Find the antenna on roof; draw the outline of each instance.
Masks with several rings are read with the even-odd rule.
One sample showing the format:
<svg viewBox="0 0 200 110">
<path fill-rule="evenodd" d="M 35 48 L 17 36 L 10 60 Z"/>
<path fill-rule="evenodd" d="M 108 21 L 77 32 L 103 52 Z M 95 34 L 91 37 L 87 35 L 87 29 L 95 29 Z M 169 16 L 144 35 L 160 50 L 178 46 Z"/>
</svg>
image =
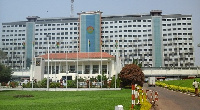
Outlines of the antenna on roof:
<svg viewBox="0 0 200 110">
<path fill-rule="evenodd" d="M 74 17 L 74 5 L 73 7 L 74 0 L 71 0 L 71 10 L 70 17 Z"/>
</svg>

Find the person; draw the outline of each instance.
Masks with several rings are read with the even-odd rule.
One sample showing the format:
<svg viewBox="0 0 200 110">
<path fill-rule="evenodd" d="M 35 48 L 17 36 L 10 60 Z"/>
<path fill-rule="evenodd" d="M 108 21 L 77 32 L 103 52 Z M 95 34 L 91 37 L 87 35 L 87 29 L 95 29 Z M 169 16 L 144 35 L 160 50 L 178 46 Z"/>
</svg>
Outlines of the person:
<svg viewBox="0 0 200 110">
<path fill-rule="evenodd" d="M 195 93 L 197 97 L 198 95 L 198 90 L 199 82 L 198 82 L 195 80 L 194 79 L 193 85 L 195 89 Z"/>
</svg>

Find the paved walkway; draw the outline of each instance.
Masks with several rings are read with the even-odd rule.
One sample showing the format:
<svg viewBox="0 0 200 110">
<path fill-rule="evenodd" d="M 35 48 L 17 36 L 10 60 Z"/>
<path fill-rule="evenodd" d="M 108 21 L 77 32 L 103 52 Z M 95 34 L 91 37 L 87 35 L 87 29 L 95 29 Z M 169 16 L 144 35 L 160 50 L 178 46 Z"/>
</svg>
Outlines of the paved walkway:
<svg viewBox="0 0 200 110">
<path fill-rule="evenodd" d="M 169 90 L 164 88 L 158 87 L 147 87 L 147 85 L 144 86 L 145 89 L 149 89 L 154 91 L 158 91 L 158 102 L 156 102 L 157 107 L 156 105 L 154 109 L 155 110 L 200 110 L 200 97 L 195 96 L 192 94 L 187 94 L 179 92 Z"/>
</svg>

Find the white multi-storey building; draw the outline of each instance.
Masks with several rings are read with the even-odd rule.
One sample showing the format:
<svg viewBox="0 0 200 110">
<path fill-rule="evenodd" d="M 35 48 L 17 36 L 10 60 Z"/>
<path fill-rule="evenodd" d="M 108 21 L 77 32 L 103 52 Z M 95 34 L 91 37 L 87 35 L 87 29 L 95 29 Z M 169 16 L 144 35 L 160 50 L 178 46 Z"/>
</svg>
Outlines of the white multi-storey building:
<svg viewBox="0 0 200 110">
<path fill-rule="evenodd" d="M 169 15 L 162 15 L 162 11 L 158 10 L 152 10 L 149 14 L 143 15 L 105 16 L 101 17 L 100 21 L 101 33 L 102 47 L 102 51 L 110 54 L 116 56 L 116 50 L 119 51 L 122 64 L 123 65 L 132 63 L 133 59 L 138 59 L 139 62 L 142 62 L 142 67 L 170 67 L 168 66 L 179 67 L 194 66 L 195 59 L 194 58 L 194 53 L 192 25 L 192 15 L 183 15 L 179 14 Z M 80 33 L 80 24 L 83 23 L 80 18 L 40 18 L 36 16 L 30 16 L 32 17 L 27 17 L 27 21 L 23 21 L 6 23 L 2 23 L 2 37 L 1 35 L 2 50 L 7 53 L 7 58 L 1 62 L 13 68 L 29 67 L 32 59 L 32 56 L 39 56 L 47 53 L 47 46 L 48 48 L 47 39 L 47 35 L 49 35 L 50 53 L 74 53 L 78 51 L 77 47 L 80 47 L 80 37 L 84 37 L 79 35 Z M 79 15 L 86 13 L 88 12 L 84 12 Z M 94 14 L 97 12 L 91 12 Z M 24 41 L 25 45 L 22 45 Z M 32 53 L 33 50 L 34 55 Z"/>
</svg>

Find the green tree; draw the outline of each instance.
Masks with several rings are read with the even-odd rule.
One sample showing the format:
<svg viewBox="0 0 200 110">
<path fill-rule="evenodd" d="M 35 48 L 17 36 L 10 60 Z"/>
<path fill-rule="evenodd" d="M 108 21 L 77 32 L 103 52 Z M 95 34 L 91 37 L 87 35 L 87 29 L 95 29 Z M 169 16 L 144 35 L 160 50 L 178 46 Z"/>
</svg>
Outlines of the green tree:
<svg viewBox="0 0 200 110">
<path fill-rule="evenodd" d="M 139 84 L 137 85 L 143 86 L 144 80 L 144 73 L 143 73 L 141 68 L 139 66 L 135 64 L 129 64 L 124 67 L 122 69 L 119 75 L 119 79 L 121 80 L 120 86 L 123 87 L 127 86 L 128 85 L 135 84 Z"/>
<path fill-rule="evenodd" d="M 5 59 L 7 55 L 6 53 L 1 50 L 0 51 L 0 64 L 2 61 L 2 59 Z"/>
<path fill-rule="evenodd" d="M 105 76 L 103 72 L 102 77 L 103 82 L 104 81 L 108 81 L 107 80 L 106 74 Z M 98 75 L 97 78 L 98 81 L 101 82 L 101 75 Z"/>
<path fill-rule="evenodd" d="M 111 83 L 111 88 L 114 88 L 115 86 L 115 74 L 112 78 Z M 119 74 L 118 77 L 116 80 L 116 87 L 119 88 L 120 86 Z"/>
<path fill-rule="evenodd" d="M 11 71 L 10 67 L 6 67 L 6 66 L 0 63 L 0 83 L 5 82 L 6 83 L 11 80 L 12 74 L 11 76 L 12 73 L 12 69 Z"/>
<path fill-rule="evenodd" d="M 133 63 L 132 64 L 138 65 L 141 69 L 142 66 L 142 62 L 139 63 L 138 59 L 134 59 L 133 57 Z"/>
</svg>

